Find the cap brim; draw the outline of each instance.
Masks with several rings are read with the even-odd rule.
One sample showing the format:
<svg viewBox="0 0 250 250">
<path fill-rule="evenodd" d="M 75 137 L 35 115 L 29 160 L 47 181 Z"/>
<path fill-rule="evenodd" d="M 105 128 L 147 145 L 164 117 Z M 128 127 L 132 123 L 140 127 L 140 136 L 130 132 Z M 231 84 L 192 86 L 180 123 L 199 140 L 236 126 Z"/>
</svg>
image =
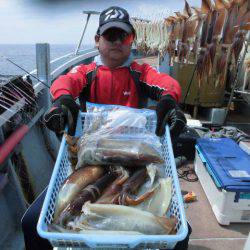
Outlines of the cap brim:
<svg viewBox="0 0 250 250">
<path fill-rule="evenodd" d="M 126 23 L 117 21 L 115 22 L 110 22 L 105 24 L 100 27 L 100 35 L 101 35 L 107 30 L 111 28 L 119 28 L 127 32 L 128 33 L 132 33 L 133 31 L 132 26 Z"/>
</svg>

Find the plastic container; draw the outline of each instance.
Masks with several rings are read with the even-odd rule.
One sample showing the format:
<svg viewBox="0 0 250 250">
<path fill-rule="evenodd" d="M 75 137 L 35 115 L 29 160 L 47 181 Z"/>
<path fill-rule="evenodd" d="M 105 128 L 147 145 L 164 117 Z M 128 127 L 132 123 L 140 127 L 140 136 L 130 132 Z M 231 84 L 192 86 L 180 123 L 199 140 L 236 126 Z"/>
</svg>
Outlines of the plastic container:
<svg viewBox="0 0 250 250">
<path fill-rule="evenodd" d="M 250 189 L 249 178 L 243 175 L 245 171 L 240 169 L 244 167 L 244 160 L 244 154 L 240 156 L 240 148 L 237 150 L 238 145 L 229 139 L 225 138 L 220 139 L 202 139 L 205 140 L 211 141 L 212 144 L 207 144 L 206 146 L 197 144 L 196 146 L 195 167 L 195 171 L 212 208 L 212 209 L 219 224 L 224 225 L 229 225 L 230 223 L 239 222 L 250 223 Z M 227 160 L 234 160 L 239 155 L 238 163 L 234 165 L 231 161 L 230 164 L 226 164 L 226 161 L 222 161 L 223 157 Z M 234 178 L 228 174 L 222 175 L 227 171 L 231 171 L 232 168 L 235 176 L 236 172 L 239 175 Z M 213 154 L 209 154 L 208 151 L 213 152 Z M 221 166 L 220 162 L 225 163 Z M 222 146 L 225 147 L 222 151 Z M 218 152 L 215 152 L 217 148 Z"/>
<path fill-rule="evenodd" d="M 55 166 L 48 188 L 37 226 L 37 230 L 40 236 L 49 240 L 54 247 L 76 247 L 84 248 L 88 247 L 93 248 L 111 248 L 120 249 L 137 247 L 138 248 L 162 248 L 173 249 L 177 242 L 182 240 L 186 237 L 188 232 L 181 193 L 180 190 L 171 144 L 169 130 L 167 126 L 165 137 L 161 138 L 163 146 L 163 155 L 166 166 L 166 176 L 171 177 L 173 182 L 171 207 L 169 213 L 177 218 L 178 221 L 177 226 L 177 234 L 173 235 L 125 235 L 113 236 L 109 234 L 105 235 L 101 235 L 89 234 L 85 235 L 76 233 L 61 233 L 49 232 L 47 226 L 52 222 L 55 206 L 55 201 L 62 183 L 67 177 L 70 174 L 71 170 L 67 155 L 67 147 L 64 137 L 62 140 Z M 82 132 L 82 124 L 85 119 L 85 125 L 90 122 L 93 116 L 82 112 L 77 127 L 77 134 Z M 147 122 L 147 129 L 153 133 L 155 129 L 155 124 L 149 119 Z"/>
</svg>

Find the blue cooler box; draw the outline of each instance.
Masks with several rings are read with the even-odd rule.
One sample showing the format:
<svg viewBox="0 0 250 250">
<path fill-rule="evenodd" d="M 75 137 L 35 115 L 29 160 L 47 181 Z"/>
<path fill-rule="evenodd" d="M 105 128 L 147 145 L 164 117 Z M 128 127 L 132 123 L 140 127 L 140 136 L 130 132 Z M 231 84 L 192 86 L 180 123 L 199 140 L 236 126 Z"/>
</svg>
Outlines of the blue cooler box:
<svg viewBox="0 0 250 250">
<path fill-rule="evenodd" d="M 198 176 L 202 186 L 211 205 L 214 213 L 219 223 L 223 225 L 228 225 L 232 222 L 250 222 L 250 156 L 244 151 L 232 140 L 228 138 L 201 138 L 197 140 L 195 162 L 195 170 Z"/>
</svg>

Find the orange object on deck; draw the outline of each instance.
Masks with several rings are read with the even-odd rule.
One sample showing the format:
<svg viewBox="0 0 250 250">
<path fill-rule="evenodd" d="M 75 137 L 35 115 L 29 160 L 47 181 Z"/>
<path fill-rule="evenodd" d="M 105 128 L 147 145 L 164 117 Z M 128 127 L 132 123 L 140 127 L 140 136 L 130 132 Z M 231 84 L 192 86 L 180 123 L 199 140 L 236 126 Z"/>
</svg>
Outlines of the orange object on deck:
<svg viewBox="0 0 250 250">
<path fill-rule="evenodd" d="M 183 196 L 185 203 L 187 203 L 192 202 L 197 200 L 197 198 L 196 194 L 192 191 L 190 192 L 189 192 L 185 195 Z"/>
</svg>

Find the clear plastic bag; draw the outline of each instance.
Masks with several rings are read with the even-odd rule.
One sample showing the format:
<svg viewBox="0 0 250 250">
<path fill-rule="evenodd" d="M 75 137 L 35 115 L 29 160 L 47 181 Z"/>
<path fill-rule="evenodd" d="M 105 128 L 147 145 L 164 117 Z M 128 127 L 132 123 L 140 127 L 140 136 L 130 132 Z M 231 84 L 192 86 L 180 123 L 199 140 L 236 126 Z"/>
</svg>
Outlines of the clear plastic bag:
<svg viewBox="0 0 250 250">
<path fill-rule="evenodd" d="M 160 139 L 154 134 L 156 119 L 155 112 L 151 110 L 141 109 L 135 109 L 127 107 L 110 105 L 90 105 L 92 106 L 86 109 L 90 112 L 86 117 L 84 124 L 84 135 L 80 138 L 78 146 L 78 162 L 77 167 L 85 166 L 90 164 L 94 165 L 99 164 L 105 165 L 116 164 L 120 164 L 124 166 L 137 166 L 146 165 L 152 163 L 163 163 Z"/>
</svg>

